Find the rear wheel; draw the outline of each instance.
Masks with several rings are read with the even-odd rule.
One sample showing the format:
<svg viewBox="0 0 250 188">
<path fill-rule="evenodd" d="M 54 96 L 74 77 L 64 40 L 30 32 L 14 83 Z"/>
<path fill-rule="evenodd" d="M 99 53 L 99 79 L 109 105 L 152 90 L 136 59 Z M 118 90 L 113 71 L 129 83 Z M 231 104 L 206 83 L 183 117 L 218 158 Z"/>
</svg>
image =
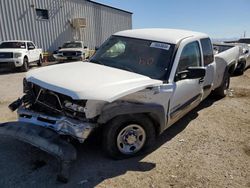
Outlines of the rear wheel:
<svg viewBox="0 0 250 188">
<path fill-rule="evenodd" d="M 226 72 L 224 76 L 223 81 L 221 85 L 221 86 L 216 89 L 215 88 L 214 94 L 219 97 L 223 97 L 222 98 L 226 96 L 227 95 L 230 83 L 230 76 L 228 72 Z"/>
<path fill-rule="evenodd" d="M 104 127 L 103 136 L 103 148 L 106 153 L 113 158 L 118 159 L 128 158 L 134 156 L 139 155 L 149 150 L 152 145 L 155 141 L 155 129 L 153 124 L 151 120 L 146 116 L 142 114 L 136 114 L 134 115 L 126 115 L 117 117 L 112 120 Z"/>
<path fill-rule="evenodd" d="M 29 70 L 29 65 L 28 58 L 26 57 L 24 57 L 23 61 L 23 65 L 21 67 L 21 71 L 26 72 Z"/>
</svg>

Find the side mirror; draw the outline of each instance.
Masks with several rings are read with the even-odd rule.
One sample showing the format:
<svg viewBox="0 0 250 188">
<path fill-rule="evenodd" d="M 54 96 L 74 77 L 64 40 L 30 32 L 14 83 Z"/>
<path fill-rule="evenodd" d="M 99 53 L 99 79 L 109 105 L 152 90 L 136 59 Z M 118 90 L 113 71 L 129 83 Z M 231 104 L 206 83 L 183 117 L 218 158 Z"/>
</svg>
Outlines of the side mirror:
<svg viewBox="0 0 250 188">
<path fill-rule="evenodd" d="M 249 52 L 249 50 L 245 50 L 244 53 L 244 54 L 248 54 Z"/>
<path fill-rule="evenodd" d="M 84 45 L 84 49 L 87 49 L 89 47 L 85 46 Z"/>
<path fill-rule="evenodd" d="M 206 71 L 207 70 L 203 67 L 191 67 L 187 68 L 187 70 L 183 71 L 177 73 L 177 77 L 176 75 L 177 80 L 192 79 L 196 79 L 205 77 Z"/>
</svg>

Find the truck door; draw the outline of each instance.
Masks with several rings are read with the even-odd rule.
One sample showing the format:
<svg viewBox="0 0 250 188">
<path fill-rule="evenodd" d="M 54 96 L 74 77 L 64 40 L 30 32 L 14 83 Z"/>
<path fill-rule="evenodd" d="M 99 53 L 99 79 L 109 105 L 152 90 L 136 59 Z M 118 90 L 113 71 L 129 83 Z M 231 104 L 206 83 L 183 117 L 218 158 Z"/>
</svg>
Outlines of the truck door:
<svg viewBox="0 0 250 188">
<path fill-rule="evenodd" d="M 27 43 L 28 52 L 28 56 L 29 62 L 31 62 L 35 61 L 35 55 L 36 57 L 35 50 L 36 52 L 34 44 L 30 42 Z"/>
<path fill-rule="evenodd" d="M 186 71 L 188 67 L 202 67 L 201 51 L 200 46 L 198 41 L 185 40 L 185 42 L 182 42 L 176 55 L 175 61 L 172 69 L 170 78 L 170 80 L 172 76 L 172 81 L 169 82 L 173 82 L 174 89 L 172 98 L 170 99 L 169 112 L 169 125 L 174 123 L 189 111 L 195 107 L 200 103 L 202 95 L 202 89 L 201 84 L 202 86 L 203 79 L 185 79 L 185 78 L 178 80 L 178 76 L 181 72 Z"/>
<path fill-rule="evenodd" d="M 216 65 L 214 60 L 213 49 L 211 41 L 209 38 L 205 38 L 200 40 L 201 44 L 202 51 L 203 57 L 203 64 L 206 69 L 206 74 L 204 78 L 204 81 L 202 86 L 203 92 L 203 99 L 207 97 L 210 93 L 213 87 L 214 80 L 215 76 L 215 71 Z"/>
</svg>

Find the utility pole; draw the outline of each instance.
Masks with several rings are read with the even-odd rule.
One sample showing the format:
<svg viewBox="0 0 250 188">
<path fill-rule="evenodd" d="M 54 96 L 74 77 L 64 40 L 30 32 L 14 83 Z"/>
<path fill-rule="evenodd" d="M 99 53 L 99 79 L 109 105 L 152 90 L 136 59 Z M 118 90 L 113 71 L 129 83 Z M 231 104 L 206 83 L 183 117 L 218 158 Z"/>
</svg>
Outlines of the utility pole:
<svg viewBox="0 0 250 188">
<path fill-rule="evenodd" d="M 246 31 L 244 31 L 243 38 L 246 38 Z"/>
</svg>

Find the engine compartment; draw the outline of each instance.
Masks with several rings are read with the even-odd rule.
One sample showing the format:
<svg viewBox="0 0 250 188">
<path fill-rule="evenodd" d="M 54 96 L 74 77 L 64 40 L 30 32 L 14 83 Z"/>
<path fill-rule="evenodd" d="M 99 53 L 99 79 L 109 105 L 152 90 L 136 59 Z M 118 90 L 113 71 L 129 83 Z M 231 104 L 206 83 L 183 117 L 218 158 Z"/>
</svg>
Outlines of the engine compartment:
<svg viewBox="0 0 250 188">
<path fill-rule="evenodd" d="M 64 116 L 83 121 L 87 121 L 85 113 L 85 108 L 87 101 L 88 100 L 74 100 L 70 97 L 50 90 L 41 87 L 33 83 L 28 82 L 24 79 L 23 85 L 24 87 L 24 91 L 25 95 L 22 98 L 22 102 L 24 107 L 31 110 L 42 113 L 48 114 L 54 116 Z"/>
</svg>

